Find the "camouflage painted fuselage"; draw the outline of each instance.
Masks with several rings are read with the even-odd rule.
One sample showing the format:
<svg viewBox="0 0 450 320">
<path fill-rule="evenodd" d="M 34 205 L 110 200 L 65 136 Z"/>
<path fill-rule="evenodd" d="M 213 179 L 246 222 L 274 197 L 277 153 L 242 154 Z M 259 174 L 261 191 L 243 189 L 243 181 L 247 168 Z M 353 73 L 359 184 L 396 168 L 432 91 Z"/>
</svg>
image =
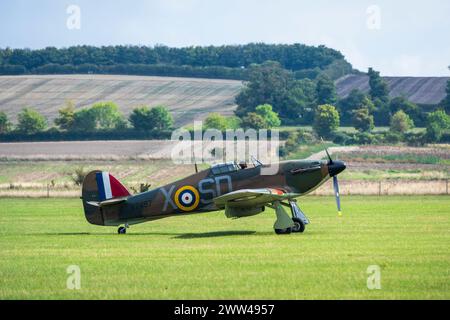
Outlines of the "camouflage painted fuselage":
<svg viewBox="0 0 450 320">
<path fill-rule="evenodd" d="M 293 198 L 299 197 L 314 190 L 330 178 L 330 165 L 323 161 L 294 160 L 279 163 L 275 174 L 265 176 L 264 166 L 260 166 L 220 173 L 213 173 L 213 169 L 208 169 L 162 187 L 143 193 L 127 197 L 125 202 L 108 206 L 93 206 L 88 202 L 99 201 L 95 178 L 88 176 L 83 184 L 83 191 L 82 198 L 87 220 L 93 224 L 115 226 L 123 224 L 134 224 L 175 215 L 199 213 L 224 209 L 215 205 L 213 199 L 236 190 L 247 189 L 270 188 L 279 190 Z"/>
</svg>

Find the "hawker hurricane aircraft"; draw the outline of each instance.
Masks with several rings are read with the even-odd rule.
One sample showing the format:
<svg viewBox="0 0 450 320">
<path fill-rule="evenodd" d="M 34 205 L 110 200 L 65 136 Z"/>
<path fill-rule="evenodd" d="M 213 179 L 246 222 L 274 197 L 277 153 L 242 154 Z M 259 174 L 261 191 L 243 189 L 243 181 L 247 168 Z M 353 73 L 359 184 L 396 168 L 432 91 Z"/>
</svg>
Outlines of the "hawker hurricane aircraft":
<svg viewBox="0 0 450 320">
<path fill-rule="evenodd" d="M 200 213 L 225 209 L 226 218 L 241 218 L 259 214 L 269 207 L 275 210 L 276 218 L 274 229 L 277 234 L 288 234 L 292 232 L 303 232 L 309 221 L 296 203 L 296 199 L 313 191 L 332 177 L 338 210 L 340 214 L 340 202 L 337 175 L 347 167 L 343 161 L 333 161 L 327 152 L 329 161 L 298 160 L 279 162 L 277 173 L 265 176 L 262 172 L 266 165 L 253 158 L 251 164 L 234 162 L 214 165 L 210 168 L 168 185 L 132 196 L 125 187 L 108 172 L 96 171 L 90 172 L 84 180 L 82 188 L 82 198 L 86 219 L 92 224 L 104 226 L 119 226 L 118 233 L 124 234 L 129 225 L 136 224 L 172 216 Z M 290 208 L 290 217 L 284 207 Z"/>
</svg>

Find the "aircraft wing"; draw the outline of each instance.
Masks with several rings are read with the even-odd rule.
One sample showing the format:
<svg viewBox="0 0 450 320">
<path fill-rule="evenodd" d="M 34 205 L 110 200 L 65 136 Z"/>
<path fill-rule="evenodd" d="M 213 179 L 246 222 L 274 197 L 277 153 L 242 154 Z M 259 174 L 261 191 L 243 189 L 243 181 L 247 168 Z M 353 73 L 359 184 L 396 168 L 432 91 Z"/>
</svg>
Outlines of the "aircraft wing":
<svg viewBox="0 0 450 320">
<path fill-rule="evenodd" d="M 263 205 L 277 201 L 293 198 L 298 196 L 298 194 L 287 193 L 280 189 L 264 188 L 260 189 L 243 189 L 234 191 L 218 197 L 214 198 L 214 202 L 216 206 L 222 208 L 226 206 L 232 208 L 246 208 L 250 207 Z"/>
</svg>

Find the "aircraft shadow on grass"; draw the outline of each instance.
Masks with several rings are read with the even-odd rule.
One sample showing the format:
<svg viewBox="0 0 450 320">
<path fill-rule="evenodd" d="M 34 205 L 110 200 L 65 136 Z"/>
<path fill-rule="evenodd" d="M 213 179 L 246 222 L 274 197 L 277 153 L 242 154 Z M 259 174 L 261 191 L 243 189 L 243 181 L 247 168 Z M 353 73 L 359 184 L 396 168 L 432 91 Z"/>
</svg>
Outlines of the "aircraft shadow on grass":
<svg viewBox="0 0 450 320">
<path fill-rule="evenodd" d="M 217 232 L 194 233 L 171 233 L 159 232 L 137 233 L 130 233 L 123 237 L 128 237 L 139 236 L 149 236 L 153 235 L 158 236 L 172 236 L 173 239 L 187 239 L 210 238 L 218 237 L 235 236 L 244 236 L 257 235 L 256 231 L 215 231 Z M 88 236 L 105 236 L 103 235 L 112 236 L 118 236 L 117 234 L 109 233 L 104 233 L 74 232 L 70 232 L 66 233 L 48 233 L 32 234 L 35 235 L 62 236 Z M 258 233 L 258 235 L 267 234 L 265 233 Z"/>
</svg>

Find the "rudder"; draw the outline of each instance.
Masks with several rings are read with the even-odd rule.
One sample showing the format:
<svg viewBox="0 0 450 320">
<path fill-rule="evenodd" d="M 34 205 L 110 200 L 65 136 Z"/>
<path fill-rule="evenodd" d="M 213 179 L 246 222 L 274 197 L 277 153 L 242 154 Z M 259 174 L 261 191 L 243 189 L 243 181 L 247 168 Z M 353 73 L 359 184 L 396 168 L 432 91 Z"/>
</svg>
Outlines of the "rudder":
<svg viewBox="0 0 450 320">
<path fill-rule="evenodd" d="M 129 196 L 130 194 L 126 188 L 113 176 L 107 172 L 103 172 L 97 170 L 89 173 L 84 179 L 82 187 L 82 198 L 85 216 L 89 223 L 97 225 L 105 225 L 104 218 L 100 206 L 96 205 L 100 202 L 116 198 L 125 197 Z"/>
</svg>

